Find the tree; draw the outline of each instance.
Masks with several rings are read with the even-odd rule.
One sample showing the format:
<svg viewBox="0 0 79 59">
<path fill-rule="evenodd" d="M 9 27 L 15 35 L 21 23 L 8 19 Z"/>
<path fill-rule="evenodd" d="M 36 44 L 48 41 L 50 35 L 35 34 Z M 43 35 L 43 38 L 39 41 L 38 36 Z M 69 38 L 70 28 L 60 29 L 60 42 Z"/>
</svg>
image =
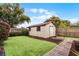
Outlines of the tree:
<svg viewBox="0 0 79 59">
<path fill-rule="evenodd" d="M 55 27 L 59 28 L 58 27 L 66 28 L 70 26 L 70 21 L 66 20 L 63 20 L 58 17 L 54 16 L 51 17 L 47 20 L 44 22 L 50 22 L 51 21 L 55 26 Z"/>
<path fill-rule="evenodd" d="M 59 26 L 60 22 L 61 22 L 59 17 L 53 16 L 51 17 L 47 20 L 44 22 L 48 22 L 51 21 L 57 28 Z"/>
<path fill-rule="evenodd" d="M 79 22 L 78 20 L 75 24 L 75 25 L 79 27 Z"/>
<path fill-rule="evenodd" d="M 70 22 L 67 20 L 62 20 L 60 24 L 59 23 L 59 27 L 64 28 L 69 28 L 70 26 Z"/>
<path fill-rule="evenodd" d="M 22 9 L 18 3 L 17 4 L 13 4 L 9 3 L 10 4 L 0 4 L 0 20 L 2 20 L 8 23 L 8 25 L 9 23 L 11 27 L 14 27 L 18 24 L 20 24 L 26 21 L 28 24 L 30 22 L 30 18 L 29 17 L 24 15 L 24 12 L 23 7 Z"/>
</svg>

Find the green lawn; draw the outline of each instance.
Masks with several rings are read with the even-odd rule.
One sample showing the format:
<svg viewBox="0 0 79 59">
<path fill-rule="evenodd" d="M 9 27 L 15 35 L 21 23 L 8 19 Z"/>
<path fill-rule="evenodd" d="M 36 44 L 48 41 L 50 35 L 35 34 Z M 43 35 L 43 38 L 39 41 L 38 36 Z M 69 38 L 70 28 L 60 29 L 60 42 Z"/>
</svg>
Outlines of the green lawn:
<svg viewBox="0 0 79 59">
<path fill-rule="evenodd" d="M 5 46 L 5 51 L 7 56 L 39 56 L 44 54 L 56 46 L 56 44 L 51 42 L 39 40 L 37 39 L 31 38 L 27 36 L 18 36 L 14 37 L 9 37 L 7 41 L 5 41 L 5 45 L 4 48 Z"/>
</svg>

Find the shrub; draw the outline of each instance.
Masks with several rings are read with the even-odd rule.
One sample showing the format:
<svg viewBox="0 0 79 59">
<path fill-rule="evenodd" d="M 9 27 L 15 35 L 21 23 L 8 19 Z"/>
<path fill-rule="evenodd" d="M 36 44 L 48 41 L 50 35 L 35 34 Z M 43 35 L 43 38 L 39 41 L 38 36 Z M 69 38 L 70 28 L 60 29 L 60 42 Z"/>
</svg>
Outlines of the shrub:
<svg viewBox="0 0 79 59">
<path fill-rule="evenodd" d="M 28 30 L 24 28 L 23 29 L 22 27 L 21 32 L 12 32 L 11 31 L 10 36 L 27 36 L 28 34 Z"/>
<path fill-rule="evenodd" d="M 10 27 L 6 22 L 0 21 L 0 42 L 1 42 L 7 39 L 9 34 Z"/>
<path fill-rule="evenodd" d="M 22 27 L 21 34 L 26 36 L 27 35 L 29 34 L 27 29 L 23 28 Z"/>
<path fill-rule="evenodd" d="M 12 32 L 11 31 L 10 36 L 20 36 L 22 34 L 19 32 Z"/>
<path fill-rule="evenodd" d="M 6 22 L 0 21 L 0 56 L 4 56 L 5 55 L 4 46 L 3 48 L 4 42 L 8 37 L 10 28 L 10 27 Z"/>
</svg>

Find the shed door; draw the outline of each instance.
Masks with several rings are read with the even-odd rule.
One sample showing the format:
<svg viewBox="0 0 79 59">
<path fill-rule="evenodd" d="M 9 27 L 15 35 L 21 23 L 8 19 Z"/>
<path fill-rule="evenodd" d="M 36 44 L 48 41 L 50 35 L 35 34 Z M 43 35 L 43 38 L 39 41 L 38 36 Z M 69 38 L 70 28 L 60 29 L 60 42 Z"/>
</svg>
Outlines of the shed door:
<svg viewBox="0 0 79 59">
<path fill-rule="evenodd" d="M 49 36 L 55 36 L 55 28 L 52 26 L 50 26 L 49 29 Z"/>
</svg>

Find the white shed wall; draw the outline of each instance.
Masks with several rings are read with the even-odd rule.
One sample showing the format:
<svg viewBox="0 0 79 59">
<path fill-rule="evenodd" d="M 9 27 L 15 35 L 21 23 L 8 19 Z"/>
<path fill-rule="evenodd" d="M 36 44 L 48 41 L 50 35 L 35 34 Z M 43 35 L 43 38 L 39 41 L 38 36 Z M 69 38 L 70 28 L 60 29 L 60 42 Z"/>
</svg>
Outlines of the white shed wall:
<svg viewBox="0 0 79 59">
<path fill-rule="evenodd" d="M 46 34 L 45 33 L 46 37 L 56 36 L 55 33 L 56 33 L 56 29 L 54 25 L 51 23 L 49 23 L 49 24 L 45 26 L 45 30 Z M 50 27 L 53 27 L 51 30 L 53 32 L 51 36 L 50 34 Z"/>
<path fill-rule="evenodd" d="M 35 36 L 39 37 L 46 38 L 50 37 L 49 31 L 49 27 L 52 26 L 53 26 L 54 30 L 52 28 L 53 32 L 52 36 L 56 36 L 55 35 L 56 30 L 55 32 L 55 26 L 51 23 L 50 23 L 45 26 L 41 26 L 40 28 L 42 29 L 39 31 L 37 31 L 37 27 L 32 27 L 30 32 L 29 30 L 29 35 L 31 36 Z"/>
</svg>

